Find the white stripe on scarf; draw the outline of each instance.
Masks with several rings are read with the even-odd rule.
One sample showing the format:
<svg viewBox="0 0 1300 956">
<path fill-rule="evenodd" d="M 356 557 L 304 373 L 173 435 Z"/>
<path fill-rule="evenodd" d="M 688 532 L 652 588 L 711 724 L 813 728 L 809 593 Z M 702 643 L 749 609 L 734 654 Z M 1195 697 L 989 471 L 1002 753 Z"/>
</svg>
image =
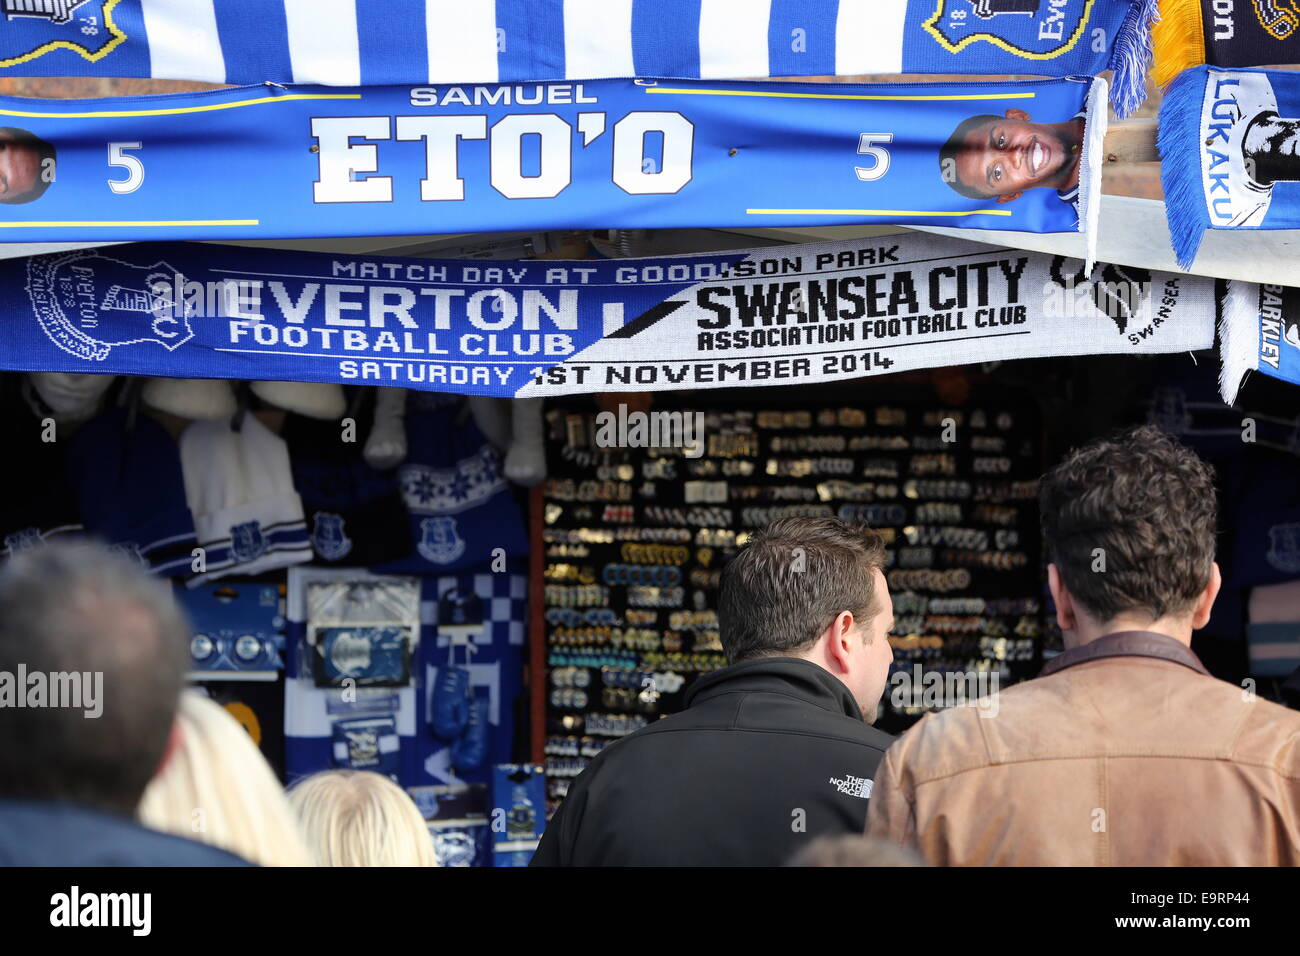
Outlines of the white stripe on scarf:
<svg viewBox="0 0 1300 956">
<path fill-rule="evenodd" d="M 565 0 L 563 10 L 566 76 L 571 78 L 612 77 L 635 76 L 632 39 L 632 0 Z"/>
<path fill-rule="evenodd" d="M 868 73 L 903 73 L 903 40 L 908 4 L 906 0 L 858 0 L 855 2 L 840 2 L 838 10 L 836 33 L 836 74 L 842 76 L 858 75 Z"/>
<path fill-rule="evenodd" d="M 361 84 L 360 55 L 355 0 L 284 0 L 289 50 L 294 82 L 352 86 Z"/>
<path fill-rule="evenodd" d="M 771 10 L 771 0 L 702 0 L 699 29 L 699 58 L 701 78 L 743 78 L 766 77 L 769 73 L 769 51 L 768 32 Z"/>
<path fill-rule="evenodd" d="M 496 11 L 495 0 L 425 0 L 426 31 L 429 83 L 497 83 L 499 76 Z"/>
<path fill-rule="evenodd" d="M 185 79 L 218 83 L 226 83 L 225 63 L 218 34 L 213 0 L 142 0 L 142 13 L 149 44 L 152 77 L 160 79 Z"/>
</svg>

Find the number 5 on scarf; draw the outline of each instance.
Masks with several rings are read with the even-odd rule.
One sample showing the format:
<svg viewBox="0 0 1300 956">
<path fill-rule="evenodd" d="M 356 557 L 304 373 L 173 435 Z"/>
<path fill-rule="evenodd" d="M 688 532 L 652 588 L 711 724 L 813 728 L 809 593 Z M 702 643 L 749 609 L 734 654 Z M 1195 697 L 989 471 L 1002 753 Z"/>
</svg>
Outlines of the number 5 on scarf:
<svg viewBox="0 0 1300 956">
<path fill-rule="evenodd" d="M 874 162 L 871 167 L 854 167 L 858 180 L 871 182 L 881 179 L 888 171 L 890 164 L 890 155 L 888 150 L 879 144 L 884 143 L 893 143 L 893 133 L 862 133 L 860 137 L 857 154 L 871 156 Z"/>
</svg>

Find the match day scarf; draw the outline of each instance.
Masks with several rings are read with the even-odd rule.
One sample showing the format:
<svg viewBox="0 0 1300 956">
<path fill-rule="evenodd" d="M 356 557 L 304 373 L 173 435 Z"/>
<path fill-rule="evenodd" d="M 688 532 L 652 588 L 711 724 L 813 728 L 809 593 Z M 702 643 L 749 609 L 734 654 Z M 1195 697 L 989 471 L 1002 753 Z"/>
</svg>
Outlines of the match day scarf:
<svg viewBox="0 0 1300 956">
<path fill-rule="evenodd" d="M 1233 283 L 1223 309 L 1219 327 L 1221 356 L 1220 391 L 1227 405 L 1235 402 L 1243 376 L 1253 370 L 1295 384 L 1300 384 L 1300 288 L 1242 283 Z"/>
<path fill-rule="evenodd" d="M 1282 230 L 1300 228 L 1300 74 L 1277 71 L 1220 69 L 1202 66 L 1183 72 L 1168 89 L 1160 112 L 1159 142 L 1166 207 L 1175 254 L 1180 265 L 1190 269 L 1206 229 Z"/>
<path fill-rule="evenodd" d="M 1160 19 L 1152 28 L 1155 55 L 1153 76 L 1159 86 L 1166 87 L 1184 70 L 1200 64 L 1229 68 L 1250 67 L 1277 64 L 1300 63 L 1300 2 L 1296 0 L 1159 0 Z"/>
<path fill-rule="evenodd" d="M 760 227 L 871 222 L 955 224 L 970 228 L 1041 232 L 1082 231 L 1099 210 L 1100 150 L 1106 127 L 1105 80 L 1072 79 L 988 83 L 797 84 L 614 80 L 543 85 L 436 87 L 246 87 L 170 95 L 73 101 L 0 98 L 11 175 L 0 187 L 0 237 L 28 241 L 292 238 L 594 228 Z"/>
<path fill-rule="evenodd" d="M 560 261 L 445 260 L 344 256 L 203 244 L 148 244 L 77 250 L 0 262 L 0 368 L 154 376 L 331 382 L 510 397 L 823 382 L 937 367 L 1036 357 L 1174 352 L 1212 347 L 1216 314 L 1214 280 L 1105 265 L 1087 271 L 1079 261 L 918 233 L 888 237 L 681 257 Z"/>
<path fill-rule="evenodd" d="M 1115 68 L 1117 109 L 1133 108 L 1142 98 L 1156 0 L 0 0 L 0 75 L 119 76 L 189 79 L 236 85 L 265 81 L 344 86 L 440 83 L 522 83 L 645 76 L 710 79 L 913 73 L 1088 75 Z"/>
</svg>

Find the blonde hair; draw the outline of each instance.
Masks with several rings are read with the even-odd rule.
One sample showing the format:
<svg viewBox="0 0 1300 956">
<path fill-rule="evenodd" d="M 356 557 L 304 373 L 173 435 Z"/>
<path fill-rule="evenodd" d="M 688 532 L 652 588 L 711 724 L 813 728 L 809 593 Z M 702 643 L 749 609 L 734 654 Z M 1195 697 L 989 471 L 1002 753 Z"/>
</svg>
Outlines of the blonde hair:
<svg viewBox="0 0 1300 956">
<path fill-rule="evenodd" d="M 176 748 L 146 789 L 137 811 L 138 818 L 145 826 L 217 846 L 263 866 L 311 866 L 311 858 L 281 785 L 243 726 L 221 706 L 196 692 L 183 691 L 176 718 L 179 735 Z"/>
<path fill-rule="evenodd" d="M 432 839 L 421 813 L 408 795 L 387 777 L 368 771 L 334 770 L 315 774 L 301 781 L 290 790 L 289 801 L 297 815 L 303 832 L 319 866 L 437 866 Z"/>
</svg>

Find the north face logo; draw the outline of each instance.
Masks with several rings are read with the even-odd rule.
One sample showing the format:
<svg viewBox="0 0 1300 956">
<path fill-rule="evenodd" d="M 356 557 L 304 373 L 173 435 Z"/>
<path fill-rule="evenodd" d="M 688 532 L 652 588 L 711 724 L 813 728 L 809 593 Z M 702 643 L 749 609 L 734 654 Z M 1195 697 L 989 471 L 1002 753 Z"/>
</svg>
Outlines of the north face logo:
<svg viewBox="0 0 1300 956">
<path fill-rule="evenodd" d="M 869 799 L 873 786 L 873 780 L 847 774 L 843 779 L 830 778 L 829 782 L 836 787 L 839 792 L 864 799 Z"/>
</svg>

